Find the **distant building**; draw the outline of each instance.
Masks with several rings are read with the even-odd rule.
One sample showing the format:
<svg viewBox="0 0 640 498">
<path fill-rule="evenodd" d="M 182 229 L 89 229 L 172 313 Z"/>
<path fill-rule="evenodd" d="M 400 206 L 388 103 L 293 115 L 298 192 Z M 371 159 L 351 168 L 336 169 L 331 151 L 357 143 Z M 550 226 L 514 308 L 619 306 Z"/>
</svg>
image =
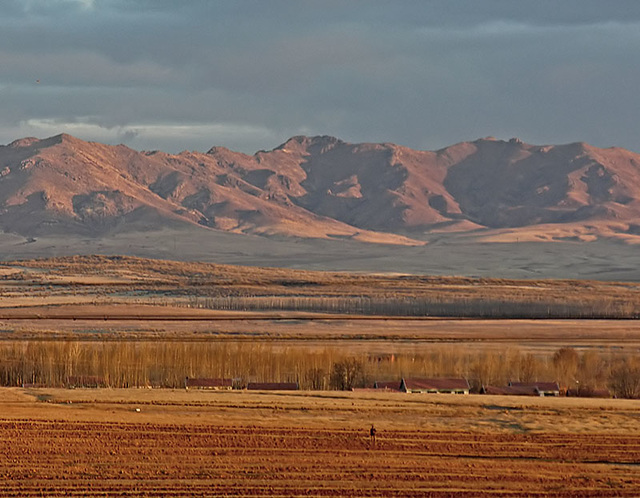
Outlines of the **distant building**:
<svg viewBox="0 0 640 498">
<path fill-rule="evenodd" d="M 499 386 L 483 385 L 480 390 L 480 394 L 499 395 L 524 396 L 538 396 L 534 389 L 524 388 L 519 388 L 508 386 Z"/>
<path fill-rule="evenodd" d="M 566 397 L 574 397 L 597 398 L 611 398 L 611 392 L 607 389 L 599 389 L 583 388 L 578 389 L 568 389 L 566 393 Z"/>
<path fill-rule="evenodd" d="M 427 393 L 450 394 L 469 394 L 470 388 L 468 380 L 460 378 L 407 378 L 409 379 L 402 378 L 400 385 L 400 391 L 408 393 Z"/>
<path fill-rule="evenodd" d="M 193 378 L 185 377 L 185 389 L 187 390 L 191 388 L 196 389 L 221 390 L 231 390 L 233 386 L 232 379 L 216 378 Z"/>
<path fill-rule="evenodd" d="M 298 383 L 269 382 L 251 382 L 247 384 L 247 390 L 270 390 L 285 391 L 298 390 L 299 388 Z"/>
<path fill-rule="evenodd" d="M 557 382 L 536 382 L 532 383 L 510 382 L 509 386 L 513 388 L 520 389 L 525 391 L 529 391 L 532 393 L 531 395 L 543 397 L 551 396 L 556 397 L 560 396 L 560 390 L 559 386 Z"/>
</svg>

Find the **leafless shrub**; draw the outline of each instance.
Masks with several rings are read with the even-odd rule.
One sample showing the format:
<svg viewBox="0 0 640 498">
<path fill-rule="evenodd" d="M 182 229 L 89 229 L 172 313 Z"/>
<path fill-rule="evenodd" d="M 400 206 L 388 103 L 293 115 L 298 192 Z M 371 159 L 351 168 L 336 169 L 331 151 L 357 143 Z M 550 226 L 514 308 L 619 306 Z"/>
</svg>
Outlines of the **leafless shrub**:
<svg viewBox="0 0 640 498">
<path fill-rule="evenodd" d="M 636 361 L 627 358 L 613 369 L 610 380 L 610 386 L 612 391 L 616 397 L 635 399 L 640 397 L 640 364 Z"/>
<path fill-rule="evenodd" d="M 577 373 L 580 360 L 578 353 L 573 348 L 567 347 L 563 347 L 554 353 L 552 360 L 556 373 L 555 378 L 561 386 L 571 386 L 576 380 Z"/>
</svg>

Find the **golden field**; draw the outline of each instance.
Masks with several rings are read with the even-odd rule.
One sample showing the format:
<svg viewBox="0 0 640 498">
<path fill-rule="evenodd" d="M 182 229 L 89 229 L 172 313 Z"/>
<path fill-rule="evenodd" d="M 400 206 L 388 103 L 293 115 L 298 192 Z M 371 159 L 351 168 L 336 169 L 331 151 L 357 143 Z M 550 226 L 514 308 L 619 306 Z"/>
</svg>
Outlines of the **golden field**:
<svg viewBox="0 0 640 498">
<path fill-rule="evenodd" d="M 332 369 L 348 360 L 360 365 L 356 387 L 407 376 L 465 376 L 475 384 L 503 384 L 511 380 L 554 380 L 608 387 L 617 371 L 636 372 L 640 348 L 640 328 L 636 322 L 640 292 L 635 284 L 574 281 L 533 281 L 304 272 L 98 256 L 4 263 L 0 269 L 0 374 L 6 387 L 0 390 L 0 495 L 7 496 L 303 496 L 496 496 L 635 496 L 640 483 L 639 401 L 623 399 L 424 395 L 359 390 L 352 392 L 331 390 Z M 179 389 L 186 377 L 232 377 L 243 381 L 297 381 L 304 390 L 292 392 L 213 392 Z M 111 387 L 99 389 L 64 389 L 69 376 L 95 376 Z M 371 424 L 378 430 L 375 445 L 368 436 Z"/>
<path fill-rule="evenodd" d="M 365 392 L 351 393 L 323 392 L 267 393 L 124 389 L 85 390 L 12 388 L 0 390 L 0 453 L 0 495 L 9 496 L 123 495 L 128 496 L 435 496 L 635 496 L 639 485 L 640 435 L 637 423 L 640 407 L 636 401 L 620 400 L 547 399 L 494 396 L 415 395 Z M 370 440 L 368 431 L 372 423 L 378 431 L 375 444 Z"/>
</svg>

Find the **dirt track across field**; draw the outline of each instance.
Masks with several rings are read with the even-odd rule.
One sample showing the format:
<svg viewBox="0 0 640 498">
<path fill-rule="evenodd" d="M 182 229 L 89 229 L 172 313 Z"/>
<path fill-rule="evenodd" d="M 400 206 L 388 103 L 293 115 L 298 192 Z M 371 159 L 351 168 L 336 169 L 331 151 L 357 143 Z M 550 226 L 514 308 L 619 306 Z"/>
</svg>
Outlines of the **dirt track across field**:
<svg viewBox="0 0 640 498">
<path fill-rule="evenodd" d="M 640 410 L 636 402 L 619 400 L 510 399 L 499 397 L 378 394 L 361 393 L 304 395 L 300 393 L 198 393 L 163 390 L 31 390 L 7 389 L 0 397 L 0 496 L 454 496 L 636 496 L 640 485 L 640 432 L 634 429 Z M 367 431 L 373 422 L 379 431 L 374 445 Z"/>
</svg>

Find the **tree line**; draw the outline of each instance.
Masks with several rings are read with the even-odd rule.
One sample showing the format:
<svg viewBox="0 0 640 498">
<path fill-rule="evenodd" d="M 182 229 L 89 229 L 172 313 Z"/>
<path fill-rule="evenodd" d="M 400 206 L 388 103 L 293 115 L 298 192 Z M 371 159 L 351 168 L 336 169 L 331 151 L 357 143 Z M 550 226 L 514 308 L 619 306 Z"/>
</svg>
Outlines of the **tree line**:
<svg viewBox="0 0 640 498">
<path fill-rule="evenodd" d="M 580 352 L 568 347 L 560 348 L 552 354 L 535 354 L 511 348 L 485 350 L 453 345 L 432 345 L 410 353 L 354 353 L 345 348 L 316 346 L 287 346 L 276 344 L 192 342 L 106 341 L 54 341 L 27 340 L 0 342 L 0 386 L 19 386 L 68 387 L 71 379 L 92 379 L 92 383 L 115 388 L 138 387 L 183 388 L 185 378 L 232 378 L 240 388 L 248 382 L 296 382 L 305 390 L 347 389 L 371 387 L 375 381 L 399 380 L 403 377 L 465 377 L 476 392 L 484 385 L 505 385 L 509 382 L 557 381 L 562 388 L 576 391 L 586 395 L 598 389 L 609 389 L 613 396 L 640 398 L 640 356 L 611 349 Z"/>
<path fill-rule="evenodd" d="M 640 317 L 640 310 L 633 302 L 606 296 L 593 301 L 571 301 L 536 299 L 497 298 L 479 297 L 453 297 L 387 296 L 381 297 L 357 296 L 233 296 L 213 297 L 191 296 L 185 304 L 187 307 L 235 311 L 286 311 L 336 313 L 355 315 L 409 316 L 459 317 L 468 318 L 521 319 L 633 319 Z"/>
</svg>

